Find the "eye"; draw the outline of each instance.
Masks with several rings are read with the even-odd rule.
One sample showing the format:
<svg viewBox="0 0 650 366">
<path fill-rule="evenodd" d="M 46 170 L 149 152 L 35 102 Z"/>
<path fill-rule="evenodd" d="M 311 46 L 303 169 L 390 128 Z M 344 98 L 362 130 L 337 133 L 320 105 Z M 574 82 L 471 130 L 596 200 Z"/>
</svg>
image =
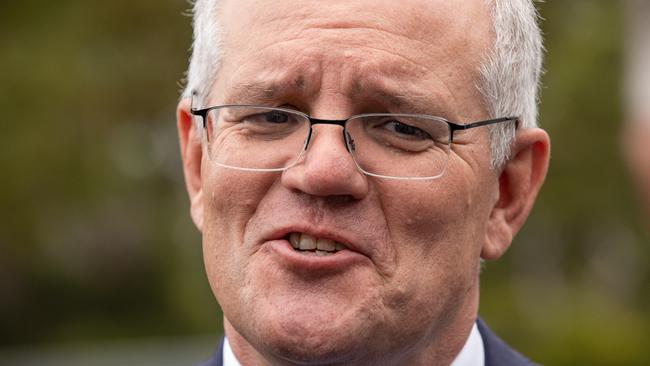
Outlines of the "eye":
<svg viewBox="0 0 650 366">
<path fill-rule="evenodd" d="M 264 124 L 269 125 L 284 125 L 296 122 L 297 116 L 291 113 L 279 110 L 250 109 L 242 111 L 242 115 L 238 116 L 239 121 L 247 123 L 260 125 Z"/>
<path fill-rule="evenodd" d="M 269 111 L 271 112 L 264 113 L 265 121 L 271 123 L 276 123 L 278 124 L 285 123 L 289 121 L 290 117 L 287 113 L 279 111 Z"/>
<path fill-rule="evenodd" d="M 431 137 L 428 133 L 421 129 L 398 121 L 394 120 L 386 122 L 382 125 L 383 128 L 400 136 L 400 137 L 414 139 L 431 139 Z"/>
<path fill-rule="evenodd" d="M 251 106 L 228 106 L 228 107 L 217 109 L 212 114 L 213 123 L 221 129 L 225 130 L 230 128 L 245 129 L 250 133 L 277 133 L 296 129 L 308 123 L 305 117 L 297 112 L 293 112 L 289 110 L 276 109 L 263 107 Z"/>
</svg>

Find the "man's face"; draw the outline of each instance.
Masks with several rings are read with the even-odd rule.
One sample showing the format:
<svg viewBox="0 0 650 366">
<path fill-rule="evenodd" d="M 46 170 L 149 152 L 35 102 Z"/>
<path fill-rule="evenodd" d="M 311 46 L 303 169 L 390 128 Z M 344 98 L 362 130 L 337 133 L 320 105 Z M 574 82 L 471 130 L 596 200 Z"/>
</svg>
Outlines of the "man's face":
<svg viewBox="0 0 650 366">
<path fill-rule="evenodd" d="M 486 234 L 488 219 L 498 197 L 498 174 L 489 169 L 488 133 L 484 127 L 455 134 L 448 167 L 443 178 L 427 181 L 386 180 L 368 177 L 359 172 L 345 147 L 340 126 L 316 125 L 304 160 L 282 173 L 252 173 L 220 168 L 203 155 L 201 170 L 201 215 L 205 263 L 210 284 L 226 316 L 229 338 L 242 337 L 265 356 L 292 360 L 351 361 L 359 357 L 378 358 L 384 354 L 405 355 L 410 348 L 433 343 L 461 319 L 472 321 L 477 309 L 479 261 Z M 255 104 L 293 108 L 320 119 L 342 119 L 360 113 L 381 112 L 434 114 L 461 123 L 488 118 L 475 84 L 479 67 L 491 45 L 490 16 L 484 0 L 378 1 L 237 1 L 226 1 L 220 11 L 224 29 L 224 57 L 208 104 Z M 330 256 L 310 256 L 294 250 L 287 239 L 293 232 L 338 242 L 346 248 Z"/>
</svg>

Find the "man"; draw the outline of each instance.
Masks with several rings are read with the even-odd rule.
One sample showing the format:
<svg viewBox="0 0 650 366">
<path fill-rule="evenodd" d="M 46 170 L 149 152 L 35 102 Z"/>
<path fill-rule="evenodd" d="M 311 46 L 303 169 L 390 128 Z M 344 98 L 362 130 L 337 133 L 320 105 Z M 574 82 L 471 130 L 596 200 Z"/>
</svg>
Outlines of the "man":
<svg viewBox="0 0 650 366">
<path fill-rule="evenodd" d="M 650 141 L 650 24 L 647 20 L 650 15 L 650 0 L 630 0 L 626 2 L 627 7 L 626 22 L 627 27 L 626 44 L 626 78 L 625 82 L 627 94 L 626 103 L 627 119 L 624 129 L 623 140 L 624 153 L 632 176 L 632 180 L 640 199 L 640 203 L 650 230 L 650 154 L 647 149 Z"/>
<path fill-rule="evenodd" d="M 202 234 L 205 265 L 210 285 L 224 313 L 225 340 L 208 365 L 318 365 L 516 365 L 528 362 L 497 339 L 477 318 L 481 259 L 495 260 L 505 252 L 528 215 L 545 176 L 549 157 L 549 137 L 536 126 L 536 94 L 541 61 L 541 42 L 534 6 L 528 1 L 445 0 L 381 1 L 197 0 L 194 11 L 195 38 L 186 91 L 178 107 L 177 118 L 192 219 Z"/>
</svg>

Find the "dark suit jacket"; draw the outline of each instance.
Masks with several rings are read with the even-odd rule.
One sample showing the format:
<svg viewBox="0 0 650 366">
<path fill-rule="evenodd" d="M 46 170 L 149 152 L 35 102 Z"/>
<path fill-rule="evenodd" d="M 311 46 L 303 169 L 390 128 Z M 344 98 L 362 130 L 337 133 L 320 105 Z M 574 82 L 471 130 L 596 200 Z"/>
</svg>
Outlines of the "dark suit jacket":
<svg viewBox="0 0 650 366">
<path fill-rule="evenodd" d="M 485 356 L 485 366 L 525 366 L 534 364 L 512 349 L 508 346 L 489 329 L 481 319 L 478 319 L 477 323 L 479 331 L 483 340 Z M 200 366 L 222 366 L 223 354 L 223 337 L 211 359 Z"/>
</svg>

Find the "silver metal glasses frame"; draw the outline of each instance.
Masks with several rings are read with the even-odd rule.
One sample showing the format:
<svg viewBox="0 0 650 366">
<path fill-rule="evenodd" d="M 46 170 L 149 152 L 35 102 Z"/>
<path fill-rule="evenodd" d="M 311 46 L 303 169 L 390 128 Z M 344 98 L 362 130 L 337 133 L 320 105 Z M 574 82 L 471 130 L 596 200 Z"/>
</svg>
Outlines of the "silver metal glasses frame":
<svg viewBox="0 0 650 366">
<path fill-rule="evenodd" d="M 227 108 L 244 108 L 265 109 L 271 111 L 278 111 L 300 116 L 310 123 L 309 130 L 301 152 L 298 155 L 296 160 L 290 165 L 280 168 L 247 168 L 227 165 L 217 162 L 213 162 L 222 167 L 245 171 L 260 172 L 278 172 L 286 170 L 295 165 L 301 159 L 299 159 L 307 149 L 312 136 L 313 126 L 318 124 L 335 125 L 343 127 L 342 134 L 347 151 L 353 155 L 353 160 L 358 169 L 365 174 L 370 176 L 387 179 L 416 180 L 431 180 L 436 179 L 444 175 L 449 160 L 447 160 L 440 173 L 434 176 L 420 177 L 404 177 L 383 175 L 370 172 L 362 168 L 351 152 L 355 150 L 354 141 L 347 132 L 347 124 L 349 120 L 373 117 L 386 117 L 390 116 L 406 118 L 415 118 L 433 120 L 446 123 L 449 129 L 449 140 L 447 144 L 450 148 L 453 141 L 455 131 L 465 130 L 495 124 L 515 121 L 515 130 L 519 125 L 518 117 L 504 117 L 473 122 L 465 124 L 461 124 L 449 121 L 441 117 L 419 114 L 372 113 L 355 115 L 346 119 L 336 120 L 313 118 L 306 114 L 292 109 L 268 107 L 256 105 L 238 104 L 225 104 L 199 109 L 191 107 L 190 113 L 195 116 L 201 117 L 203 128 L 207 130 L 208 114 L 211 110 Z M 204 135 L 207 143 L 209 142 L 207 133 Z"/>
</svg>

